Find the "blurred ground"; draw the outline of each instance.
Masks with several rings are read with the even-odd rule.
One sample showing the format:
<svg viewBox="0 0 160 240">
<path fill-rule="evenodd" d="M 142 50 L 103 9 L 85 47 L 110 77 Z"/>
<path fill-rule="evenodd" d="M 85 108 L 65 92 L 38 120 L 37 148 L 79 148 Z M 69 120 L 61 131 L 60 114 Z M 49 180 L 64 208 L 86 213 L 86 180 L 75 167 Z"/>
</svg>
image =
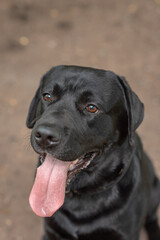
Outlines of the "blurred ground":
<svg viewBox="0 0 160 240">
<path fill-rule="evenodd" d="M 28 198 L 33 180 L 34 170 L 36 163 L 36 155 L 32 150 L 29 144 L 29 139 L 30 131 L 26 130 L 25 123 L 26 116 L 29 104 L 42 74 L 52 66 L 60 64 L 70 64 L 97 67 L 112 70 L 121 75 L 124 75 L 145 104 L 145 118 L 143 123 L 138 130 L 143 140 L 145 148 L 152 158 L 158 174 L 160 177 L 160 166 L 159 157 L 160 153 L 159 142 L 160 126 L 159 122 L 160 116 L 160 79 L 160 0 L 124 0 L 120 1 L 112 0 L 33 0 L 0 0 L 0 104 L 0 185 L 0 240 L 39 240 L 42 232 L 42 224 L 41 219 L 33 214 L 28 203 Z M 141 240 L 147 240 L 143 232 Z"/>
</svg>

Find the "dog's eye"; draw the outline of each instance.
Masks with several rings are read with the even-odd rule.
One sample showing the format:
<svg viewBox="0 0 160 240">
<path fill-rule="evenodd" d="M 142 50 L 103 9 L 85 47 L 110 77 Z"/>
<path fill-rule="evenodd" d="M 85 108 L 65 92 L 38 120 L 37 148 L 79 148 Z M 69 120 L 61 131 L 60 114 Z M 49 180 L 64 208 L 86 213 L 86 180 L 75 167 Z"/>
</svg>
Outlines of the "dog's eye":
<svg viewBox="0 0 160 240">
<path fill-rule="evenodd" d="M 43 99 L 48 102 L 51 102 L 53 100 L 53 96 L 49 93 L 44 93 L 43 95 Z"/>
<path fill-rule="evenodd" d="M 92 105 L 88 105 L 86 108 L 88 112 L 93 113 L 97 113 L 98 112 L 98 108 L 94 105 L 90 104 Z"/>
</svg>

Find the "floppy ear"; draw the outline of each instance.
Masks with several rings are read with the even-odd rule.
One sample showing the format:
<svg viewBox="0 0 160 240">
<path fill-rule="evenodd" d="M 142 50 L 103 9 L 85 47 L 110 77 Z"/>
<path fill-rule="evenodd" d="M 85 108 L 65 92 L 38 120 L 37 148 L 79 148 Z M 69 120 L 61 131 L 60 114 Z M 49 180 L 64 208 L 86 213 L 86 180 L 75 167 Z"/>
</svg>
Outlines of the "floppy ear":
<svg viewBox="0 0 160 240">
<path fill-rule="evenodd" d="M 129 141 L 132 146 L 134 139 L 134 133 L 143 120 L 144 114 L 144 106 L 143 104 L 138 97 L 132 90 L 128 84 L 124 77 L 117 76 L 120 84 L 121 89 L 123 93 L 125 104 L 127 112 L 128 118 L 128 127 Z"/>
<path fill-rule="evenodd" d="M 35 124 L 36 116 L 36 115 L 38 104 L 40 100 L 40 87 L 39 87 L 36 92 L 34 97 L 31 102 L 29 109 L 27 118 L 26 123 L 27 127 L 29 128 L 33 128 L 34 124 Z"/>
</svg>

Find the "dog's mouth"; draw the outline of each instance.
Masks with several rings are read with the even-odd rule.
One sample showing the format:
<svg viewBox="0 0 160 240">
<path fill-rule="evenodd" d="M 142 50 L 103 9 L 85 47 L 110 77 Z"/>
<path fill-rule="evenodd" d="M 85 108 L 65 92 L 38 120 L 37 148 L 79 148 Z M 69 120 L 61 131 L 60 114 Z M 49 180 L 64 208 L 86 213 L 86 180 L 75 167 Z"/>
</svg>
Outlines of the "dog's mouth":
<svg viewBox="0 0 160 240">
<path fill-rule="evenodd" d="M 83 154 L 82 156 L 73 161 L 70 161 L 70 165 L 68 170 L 67 179 L 67 184 L 71 182 L 72 178 L 79 172 L 84 169 L 88 167 L 92 161 L 98 154 L 97 150 L 96 152 L 91 152 Z M 45 153 L 41 154 L 40 153 L 40 157 L 39 159 L 42 165 L 44 161 L 47 154 Z"/>
<path fill-rule="evenodd" d="M 55 211 L 56 211 L 61 207 L 64 202 L 66 186 L 66 184 L 69 184 L 73 177 L 82 170 L 88 167 L 93 160 L 97 156 L 98 152 L 90 152 L 85 154 L 73 161 L 64 161 L 57 159 L 48 153 L 44 153 L 40 155 L 41 166 L 38 167 L 34 184 L 31 192 L 29 201 L 31 206 L 33 210 L 38 216 L 45 217 L 49 217 L 53 215 Z"/>
<path fill-rule="evenodd" d="M 70 161 L 70 165 L 68 170 L 67 179 L 67 184 L 69 184 L 75 175 L 81 171 L 82 170 L 88 167 L 92 161 L 98 154 L 97 150 L 96 152 L 91 152 L 83 154 L 82 156 L 73 161 Z M 47 154 L 46 153 L 42 153 L 41 155 L 40 153 L 40 157 L 39 159 L 42 165 L 44 161 Z"/>
<path fill-rule="evenodd" d="M 98 152 L 91 152 L 87 153 L 83 155 L 79 158 L 72 162 L 71 162 L 68 172 L 67 183 L 71 183 L 70 182 L 75 175 L 82 170 L 88 167 L 93 160 L 98 154 Z"/>
</svg>

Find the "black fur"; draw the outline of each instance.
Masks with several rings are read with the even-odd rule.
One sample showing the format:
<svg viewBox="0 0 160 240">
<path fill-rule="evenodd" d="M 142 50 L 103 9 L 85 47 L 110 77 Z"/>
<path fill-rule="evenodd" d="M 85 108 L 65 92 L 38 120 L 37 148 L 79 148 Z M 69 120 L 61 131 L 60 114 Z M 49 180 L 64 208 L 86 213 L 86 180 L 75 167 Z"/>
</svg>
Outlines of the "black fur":
<svg viewBox="0 0 160 240">
<path fill-rule="evenodd" d="M 35 96 L 32 101 L 27 120 L 27 124 L 28 128 L 33 128 L 31 138 L 31 142 L 34 149 L 37 153 L 47 152 L 64 161 L 71 161 L 76 159 L 85 153 L 93 151 L 99 151 L 96 157 L 87 168 L 80 171 L 66 188 L 66 195 L 64 205 L 51 217 L 45 219 L 45 231 L 44 240 L 113 240 L 138 240 L 142 227 L 145 226 L 150 240 L 160 240 L 160 232 L 158 224 L 156 211 L 160 200 L 160 186 L 159 181 L 155 174 L 150 160 L 144 152 L 140 139 L 135 131 L 143 119 L 143 105 L 137 96 L 131 89 L 125 79 L 109 71 L 73 66 L 59 66 L 53 68 L 45 74 L 41 81 Z M 45 144 L 40 146 L 36 145 L 35 136 L 36 129 L 40 126 L 50 129 L 57 144 L 52 146 Z M 88 112 L 86 107 L 90 104 L 94 105 L 98 108 L 98 112 L 93 113 Z M 49 103 L 44 101 L 42 96 L 47 92 L 51 94 L 53 99 Z"/>
</svg>

